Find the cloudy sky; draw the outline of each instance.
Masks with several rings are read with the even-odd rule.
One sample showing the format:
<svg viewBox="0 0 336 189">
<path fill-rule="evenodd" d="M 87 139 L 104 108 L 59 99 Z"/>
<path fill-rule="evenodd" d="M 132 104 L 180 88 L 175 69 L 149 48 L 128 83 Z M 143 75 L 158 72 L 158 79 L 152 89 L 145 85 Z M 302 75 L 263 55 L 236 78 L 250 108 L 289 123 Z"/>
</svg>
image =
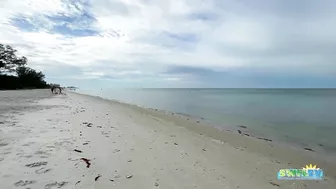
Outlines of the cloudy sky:
<svg viewBox="0 0 336 189">
<path fill-rule="evenodd" d="M 83 88 L 130 87 L 336 87 L 336 1 L 332 0 L 0 0 L 0 43 L 11 45 L 28 58 L 30 66 L 45 73 L 48 81 L 68 85 L 75 85 Z"/>
</svg>

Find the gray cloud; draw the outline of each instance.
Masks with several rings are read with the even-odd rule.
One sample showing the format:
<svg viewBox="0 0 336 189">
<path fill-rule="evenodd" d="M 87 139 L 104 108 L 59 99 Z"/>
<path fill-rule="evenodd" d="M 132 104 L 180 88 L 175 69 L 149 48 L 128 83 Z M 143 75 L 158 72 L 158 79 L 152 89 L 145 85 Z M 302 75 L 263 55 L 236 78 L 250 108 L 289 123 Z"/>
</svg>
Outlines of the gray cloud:
<svg viewBox="0 0 336 189">
<path fill-rule="evenodd" d="M 207 70 L 229 73 L 240 76 L 248 71 L 255 73 L 250 75 L 257 80 L 257 74 L 278 75 L 276 80 L 289 75 L 299 75 L 306 79 L 310 77 L 321 82 L 326 80 L 316 78 L 323 77 L 331 77 L 336 75 L 335 53 L 336 45 L 336 2 L 331 0 L 314 1 L 310 0 L 276 0 L 272 1 L 256 0 L 214 0 L 204 1 L 200 0 L 166 1 L 138 0 L 123 2 L 116 0 L 74 1 L 57 1 L 49 2 L 38 0 L 29 5 L 30 1 L 6 1 L 6 6 L 0 8 L 0 23 L 1 41 L 12 45 L 29 58 L 32 65 L 48 70 L 51 64 L 58 64 L 60 69 L 64 66 L 65 72 L 52 72 L 53 76 L 75 73 L 79 77 L 117 78 L 124 81 L 136 78 L 144 81 L 149 78 L 154 79 L 177 81 L 192 79 L 172 73 L 165 73 L 175 67 L 180 69 L 185 68 L 202 70 L 203 77 Z M 28 19 L 29 23 L 23 22 L 15 25 L 12 21 L 16 19 L 18 15 Z M 67 24 L 58 32 L 52 32 L 53 26 L 62 24 Z M 233 82 L 235 77 L 225 79 Z M 71 38 L 67 37 L 68 32 L 72 32 Z M 76 34 L 77 29 L 85 32 Z M 30 25 L 33 29 L 27 30 Z"/>
</svg>

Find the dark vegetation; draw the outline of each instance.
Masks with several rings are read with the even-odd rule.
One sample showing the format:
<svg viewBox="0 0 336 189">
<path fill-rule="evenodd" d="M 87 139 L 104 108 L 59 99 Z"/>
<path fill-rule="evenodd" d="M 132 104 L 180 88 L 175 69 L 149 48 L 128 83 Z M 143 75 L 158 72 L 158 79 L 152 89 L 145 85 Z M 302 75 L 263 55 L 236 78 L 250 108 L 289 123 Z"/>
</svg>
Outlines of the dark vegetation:
<svg viewBox="0 0 336 189">
<path fill-rule="evenodd" d="M 39 72 L 31 68 L 27 67 L 27 63 L 28 61 L 26 57 L 18 57 L 16 54 L 17 50 L 12 48 L 11 46 L 7 45 L 0 44 L 0 90 L 19 89 L 31 89 L 44 88 L 48 88 L 51 86 L 45 82 L 45 75 L 41 72 Z"/>
</svg>

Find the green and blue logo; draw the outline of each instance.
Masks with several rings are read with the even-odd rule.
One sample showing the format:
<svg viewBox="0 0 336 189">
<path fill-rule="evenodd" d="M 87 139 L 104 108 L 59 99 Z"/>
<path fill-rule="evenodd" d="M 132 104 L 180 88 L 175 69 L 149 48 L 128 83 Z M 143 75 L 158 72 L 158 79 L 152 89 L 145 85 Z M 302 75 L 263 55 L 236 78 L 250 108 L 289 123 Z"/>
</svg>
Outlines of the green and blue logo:
<svg viewBox="0 0 336 189">
<path fill-rule="evenodd" d="M 281 169 L 278 173 L 278 180 L 323 180 L 324 174 L 322 169 L 316 167 L 316 165 L 313 166 L 312 164 L 308 165 L 307 165 L 301 169 Z"/>
</svg>

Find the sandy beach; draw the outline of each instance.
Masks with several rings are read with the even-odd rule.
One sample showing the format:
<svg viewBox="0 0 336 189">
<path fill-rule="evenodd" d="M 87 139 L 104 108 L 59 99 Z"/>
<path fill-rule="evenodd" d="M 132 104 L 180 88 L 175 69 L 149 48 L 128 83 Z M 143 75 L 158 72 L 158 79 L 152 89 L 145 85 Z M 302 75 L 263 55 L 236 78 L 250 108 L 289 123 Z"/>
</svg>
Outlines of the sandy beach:
<svg viewBox="0 0 336 189">
<path fill-rule="evenodd" d="M 309 188 L 336 189 L 336 161 L 321 159 L 317 153 L 302 149 L 293 149 L 278 145 L 264 139 L 255 138 L 242 133 L 218 130 L 208 126 L 201 120 L 195 120 L 182 116 L 151 109 L 147 109 L 114 101 L 67 91 L 65 95 L 52 95 L 50 90 L 24 90 L 20 91 L 0 91 L 0 180 L 1 188 L 8 189 L 14 188 L 47 189 L 66 188 L 99 189 L 122 188 L 141 188 L 186 189 L 190 188 L 233 189 Z M 280 169 L 289 168 L 301 168 L 307 164 L 315 164 L 324 170 L 325 179 L 320 181 L 277 181 L 277 173 Z"/>
</svg>

